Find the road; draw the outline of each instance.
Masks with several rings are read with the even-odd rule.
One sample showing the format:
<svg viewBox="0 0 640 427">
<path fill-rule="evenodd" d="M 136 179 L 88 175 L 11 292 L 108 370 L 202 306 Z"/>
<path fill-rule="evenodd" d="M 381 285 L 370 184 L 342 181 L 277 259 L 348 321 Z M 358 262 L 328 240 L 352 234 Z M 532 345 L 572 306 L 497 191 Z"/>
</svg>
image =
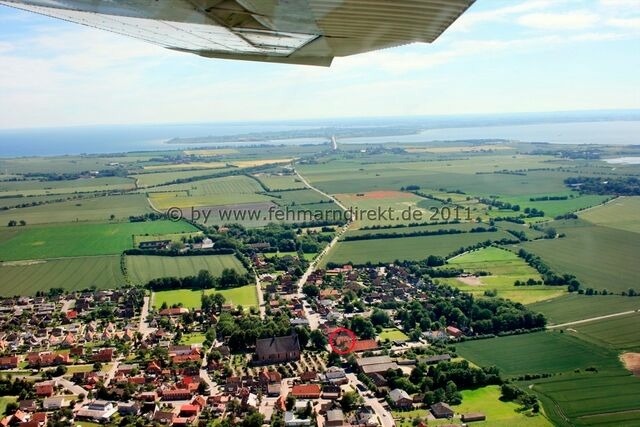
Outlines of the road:
<svg viewBox="0 0 640 427">
<path fill-rule="evenodd" d="M 263 293 L 262 291 L 259 277 L 257 273 L 254 268 L 253 272 L 256 280 L 256 289 L 258 298 L 258 302 L 259 314 L 261 319 L 265 319 L 266 314 L 266 310 L 265 306 Z"/>
<path fill-rule="evenodd" d="M 356 374 L 352 373 L 345 374 L 346 375 L 350 385 L 351 385 L 360 393 L 363 398 L 365 403 L 372 408 L 378 417 L 381 427 L 394 427 L 395 425 L 392 415 L 389 411 L 384 408 L 377 398 L 373 397 L 367 397 L 362 395 L 356 386 L 358 384 L 362 384 L 357 378 Z"/>
<path fill-rule="evenodd" d="M 547 329 L 551 329 L 562 328 L 574 325 L 596 321 L 609 318 L 621 316 L 639 312 L 640 309 L 636 310 L 633 310 L 622 312 L 606 315 L 574 321 L 556 325 L 547 326 Z"/>
<path fill-rule="evenodd" d="M 110 381 L 114 378 L 117 371 L 119 365 L 119 361 L 118 360 L 114 360 L 111 367 L 107 372 L 105 376 L 104 385 L 106 387 L 109 385 Z"/>
<path fill-rule="evenodd" d="M 147 321 L 148 316 L 149 312 L 150 302 L 151 297 L 145 295 L 143 305 L 141 311 L 138 330 L 142 335 L 144 340 L 150 333 L 154 332 L 155 329 L 150 327 Z"/>
<path fill-rule="evenodd" d="M 83 394 L 85 397 L 88 396 L 88 391 L 72 382 L 62 377 L 59 377 L 54 381 L 72 394 L 77 395 Z"/>
<path fill-rule="evenodd" d="M 317 268 L 322 260 L 339 240 L 344 233 L 348 229 L 352 222 L 350 220 L 342 227 L 336 231 L 336 234 L 329 244 L 318 254 L 298 281 L 297 285 L 298 289 L 298 297 L 303 299 L 303 294 L 302 289 L 308 278 Z M 294 172 L 301 181 L 310 189 L 330 199 L 331 200 L 342 209 L 346 211 L 346 207 L 338 200 L 334 197 L 326 193 L 311 185 L 298 171 L 294 169 Z M 320 324 L 320 316 L 316 313 L 310 313 L 307 306 L 303 304 L 303 308 L 305 315 L 309 322 L 309 328 L 312 330 L 316 330 Z"/>
</svg>

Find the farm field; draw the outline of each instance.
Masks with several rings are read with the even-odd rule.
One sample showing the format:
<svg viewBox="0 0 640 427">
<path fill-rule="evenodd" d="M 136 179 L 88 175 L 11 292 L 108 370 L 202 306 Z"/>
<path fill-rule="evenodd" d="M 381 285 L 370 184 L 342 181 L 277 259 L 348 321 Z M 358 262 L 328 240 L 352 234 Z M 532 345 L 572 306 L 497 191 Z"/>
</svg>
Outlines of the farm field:
<svg viewBox="0 0 640 427">
<path fill-rule="evenodd" d="M 415 226 L 411 226 L 392 228 L 368 229 L 349 229 L 344 236 L 362 236 L 374 234 L 383 234 L 387 235 L 392 234 L 400 234 L 426 231 L 427 232 L 435 231 L 444 229 L 445 230 L 453 229 L 467 231 L 475 227 L 482 226 L 487 226 L 482 224 L 471 222 L 465 222 L 467 223 L 449 224 L 435 224 Z"/>
<path fill-rule="evenodd" d="M 181 233 L 157 234 L 151 235 L 147 234 L 143 235 L 133 235 L 133 246 L 138 247 L 141 242 L 150 241 L 156 241 L 169 240 L 173 242 L 181 242 L 182 238 L 186 238 L 204 235 L 202 231 L 195 232 Z"/>
<path fill-rule="evenodd" d="M 121 271 L 119 254 L 109 256 L 79 257 L 30 262 L 8 262 L 0 263 L 0 296 L 33 295 L 39 291 L 45 291 L 51 288 L 62 288 L 68 291 L 86 289 L 92 286 L 102 289 L 119 287 L 125 284 L 125 279 Z"/>
<path fill-rule="evenodd" d="M 157 187 L 147 194 L 152 205 L 159 210 L 165 210 L 171 207 L 184 208 L 194 206 L 207 206 L 226 205 L 270 201 L 274 198 L 259 193 L 264 191 L 258 182 L 251 178 L 242 175 L 208 179 L 182 184 L 177 184 Z"/>
<path fill-rule="evenodd" d="M 640 277 L 640 265 L 637 261 L 640 250 L 640 238 L 635 234 L 613 228 L 594 225 L 583 220 L 573 221 L 555 221 L 551 223 L 560 232 L 567 233 L 565 238 L 549 240 L 545 239 L 521 244 L 523 248 L 538 255 L 557 271 L 573 273 L 579 280 L 585 289 L 589 287 L 599 290 L 606 289 L 610 292 L 620 293 L 631 288 L 638 288 L 637 278 Z"/>
<path fill-rule="evenodd" d="M 351 261 L 355 264 L 364 264 L 368 262 L 376 263 L 381 262 L 392 262 L 396 260 L 418 260 L 423 259 L 431 255 L 446 256 L 457 249 L 488 240 L 497 240 L 509 237 L 506 232 L 498 231 L 496 232 L 475 233 L 395 238 L 338 242 L 324 261 L 325 266 L 327 262 L 344 263 Z"/>
<path fill-rule="evenodd" d="M 215 168 L 215 170 L 204 169 L 204 170 L 179 171 L 144 173 L 135 175 L 131 175 L 131 178 L 135 179 L 138 187 L 148 187 L 162 185 L 180 179 L 185 179 L 211 175 L 217 173 L 221 173 L 225 171 L 231 170 L 231 168 L 223 168 Z"/>
<path fill-rule="evenodd" d="M 567 294 L 561 297 L 529 305 L 530 310 L 543 313 L 548 320 L 550 325 L 597 317 L 614 313 L 640 309 L 640 298 L 614 295 L 593 295 L 591 296 L 575 294 Z"/>
<path fill-rule="evenodd" d="M 261 181 L 263 185 L 271 191 L 278 191 L 296 189 L 303 189 L 307 187 L 300 180 L 297 176 L 293 175 L 283 175 L 261 174 L 256 174 L 255 177 Z"/>
<path fill-rule="evenodd" d="M 184 170 L 209 169 L 218 169 L 223 168 L 227 166 L 227 164 L 222 162 L 211 162 L 201 161 L 199 162 L 195 162 L 173 163 L 153 165 L 143 166 L 144 170 L 151 171 Z"/>
<path fill-rule="evenodd" d="M 273 197 L 273 201 L 279 205 L 283 206 L 288 205 L 290 206 L 295 205 L 314 204 L 323 203 L 329 203 L 330 199 L 327 198 L 315 191 L 310 189 L 305 188 L 303 189 L 288 191 L 270 192 L 269 195 Z"/>
<path fill-rule="evenodd" d="M 4 232 L 0 232 L 0 260 L 5 261 L 98 255 L 120 254 L 123 250 L 132 248 L 133 242 L 132 235 L 142 233 L 157 234 L 199 231 L 187 222 L 158 221 L 147 222 L 97 223 L 82 223 L 62 225 L 16 227 L 6 228 Z"/>
<path fill-rule="evenodd" d="M 209 270 L 213 276 L 220 276 L 222 272 L 225 268 L 233 269 L 242 274 L 246 274 L 246 270 L 237 258 L 233 255 L 211 255 L 179 256 L 175 257 L 167 256 L 139 255 L 134 255 L 125 257 L 128 273 L 131 280 L 134 284 L 144 284 L 155 278 L 166 277 L 180 277 L 193 276 L 197 275 L 200 270 Z"/>
<path fill-rule="evenodd" d="M 294 158 L 275 158 L 271 159 L 264 159 L 246 160 L 230 161 L 229 163 L 235 166 L 242 168 L 261 166 L 272 164 L 286 164 L 291 162 Z"/>
<path fill-rule="evenodd" d="M 0 195 L 19 195 L 30 196 L 54 194 L 64 194 L 80 192 L 112 191 L 115 190 L 127 190 L 135 188 L 134 182 L 131 178 L 111 177 L 103 178 L 81 178 L 72 180 L 50 181 L 27 180 L 21 181 L 0 181 Z"/>
<path fill-rule="evenodd" d="M 530 196 L 511 196 L 497 199 L 501 201 L 519 205 L 521 210 L 518 212 L 493 209 L 489 213 L 491 217 L 502 216 L 517 216 L 526 208 L 535 208 L 544 212 L 545 214 L 544 218 L 535 218 L 535 222 L 546 219 L 549 220 L 563 214 L 573 212 L 590 207 L 599 205 L 611 197 L 596 195 L 580 195 L 574 192 L 567 191 L 561 193 L 547 194 L 543 196 L 568 196 L 568 200 L 530 201 Z"/>
<path fill-rule="evenodd" d="M 448 260 L 447 266 L 451 268 L 459 268 L 469 273 L 474 274 L 478 272 L 489 272 L 491 275 L 470 277 L 439 279 L 441 281 L 477 296 L 482 296 L 486 290 L 496 290 L 499 297 L 510 299 L 525 304 L 548 299 L 559 296 L 566 292 L 565 287 L 539 285 L 531 286 L 513 286 L 516 280 L 524 282 L 530 279 L 541 280 L 539 273 L 511 251 L 495 247 L 489 247 L 472 251 L 455 257 Z"/>
<path fill-rule="evenodd" d="M 599 225 L 632 232 L 640 233 L 640 220 L 637 213 L 640 212 L 640 196 L 635 197 L 620 197 L 602 206 L 588 210 L 579 214 L 580 218 L 595 224 Z"/>
<path fill-rule="evenodd" d="M 576 426 L 637 426 L 640 413 L 640 379 L 631 375 L 621 367 L 595 373 L 570 373 L 559 376 L 523 383 L 531 386 L 531 390 L 539 396 L 547 415 L 559 426 L 565 427 Z"/>
<path fill-rule="evenodd" d="M 195 308 L 200 308 L 202 291 L 186 289 L 174 290 L 154 292 L 153 297 L 153 306 L 159 308 L 165 302 L 170 306 L 177 303 L 182 303 L 184 307 L 192 309 Z M 258 306 L 258 302 L 255 285 L 249 285 L 241 287 L 221 290 L 213 289 L 205 291 L 207 294 L 220 293 L 225 297 L 225 303 L 237 305 L 242 305 L 244 309 Z"/>
<path fill-rule="evenodd" d="M 135 194 L 98 197 L 90 197 L 63 202 L 46 204 L 38 206 L 0 211 L 0 225 L 5 227 L 10 220 L 25 220 L 27 225 L 85 221 L 109 221 L 112 214 L 115 220 L 122 220 L 128 217 L 152 212 L 144 195 Z"/>
<path fill-rule="evenodd" d="M 32 203 L 36 203 L 49 201 L 60 200 L 66 201 L 67 197 L 74 197 L 74 195 L 47 195 L 45 196 L 32 196 L 28 197 L 16 196 L 6 196 L 0 197 L 0 209 L 19 207 L 22 205 L 27 205 L 24 207 L 30 207 L 29 205 Z"/>
<path fill-rule="evenodd" d="M 546 331 L 534 333 L 465 342 L 455 344 L 458 354 L 480 366 L 497 366 L 506 377 L 537 373 L 552 373 L 571 372 L 575 369 L 584 369 L 594 365 L 598 370 L 615 369 L 622 367 L 615 352 L 586 342 L 568 334 L 557 331 Z"/>
<path fill-rule="evenodd" d="M 640 313 L 636 312 L 631 314 L 619 316 L 581 324 L 573 325 L 567 328 L 567 332 L 584 340 L 600 346 L 623 351 L 640 351 Z"/>
</svg>

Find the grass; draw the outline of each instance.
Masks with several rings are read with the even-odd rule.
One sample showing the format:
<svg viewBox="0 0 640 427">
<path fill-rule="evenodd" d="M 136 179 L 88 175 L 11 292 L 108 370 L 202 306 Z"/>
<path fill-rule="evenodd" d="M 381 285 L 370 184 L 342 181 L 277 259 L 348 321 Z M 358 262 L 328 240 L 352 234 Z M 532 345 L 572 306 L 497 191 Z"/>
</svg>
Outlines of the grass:
<svg viewBox="0 0 640 427">
<path fill-rule="evenodd" d="M 244 275 L 247 271 L 234 255 L 212 255 L 180 256 L 176 257 L 164 256 L 134 255 L 136 256 L 126 256 L 127 271 L 132 282 L 136 284 L 144 284 L 154 278 L 167 277 L 180 277 L 193 276 L 197 275 L 200 270 L 207 270 L 214 276 L 220 276 L 222 272 L 225 268 L 233 269 Z"/>
<path fill-rule="evenodd" d="M 0 194 L 5 195 L 20 195 L 29 196 L 55 194 L 68 194 L 72 193 L 123 190 L 135 189 L 134 181 L 130 178 L 112 177 L 106 177 L 104 178 L 81 178 L 72 180 L 50 181 L 27 180 L 19 181 L 0 181 Z"/>
<path fill-rule="evenodd" d="M 263 185 L 271 191 L 278 191 L 296 189 L 301 189 L 306 188 L 304 184 L 297 176 L 293 175 L 279 175 L 261 174 L 256 176 L 262 183 Z"/>
<path fill-rule="evenodd" d="M 638 218 L 638 213 L 640 210 L 640 197 L 621 197 L 617 199 L 599 207 L 585 211 L 579 215 L 581 218 L 594 224 L 637 233 L 640 233 L 640 221 Z"/>
<path fill-rule="evenodd" d="M 560 296 L 566 292 L 563 287 L 538 285 L 532 286 L 513 286 L 516 280 L 525 281 L 531 278 L 535 280 L 541 280 L 540 276 L 536 270 L 531 267 L 514 253 L 507 250 L 495 247 L 489 247 L 472 251 L 453 258 L 448 261 L 449 267 L 460 268 L 469 273 L 476 273 L 482 271 L 492 273 L 487 276 L 478 276 L 479 284 L 466 284 L 464 279 L 448 278 L 440 281 L 481 297 L 486 290 L 496 290 L 500 297 L 527 304 Z"/>
<path fill-rule="evenodd" d="M 8 403 L 17 401 L 17 397 L 15 396 L 4 396 L 0 397 L 0 415 L 5 415 L 6 411 L 6 407 Z"/>
<path fill-rule="evenodd" d="M 185 222 L 159 221 L 148 222 L 92 223 L 82 223 L 61 225 L 17 227 L 0 230 L 0 261 L 51 258 L 119 254 L 126 249 L 132 248 L 134 234 L 159 234 L 198 231 L 195 227 Z"/>
<path fill-rule="evenodd" d="M 408 336 L 398 329 L 396 328 L 385 328 L 379 335 L 378 337 L 381 342 L 386 340 L 393 341 L 406 341 L 409 339 Z"/>
<path fill-rule="evenodd" d="M 68 291 L 80 290 L 95 286 L 101 289 L 115 288 L 126 283 L 120 267 L 120 255 L 110 256 L 80 257 L 47 260 L 34 262 L 7 262 L 0 264 L 0 296 L 33 295 L 37 292 L 54 288 L 62 288 Z"/>
<path fill-rule="evenodd" d="M 547 331 L 520 335 L 464 342 L 455 345 L 457 352 L 462 356 L 481 366 L 496 365 L 504 376 L 509 377 L 532 373 L 553 373 L 570 372 L 576 369 L 583 369 L 593 366 L 601 370 L 621 367 L 615 352 L 592 345 L 568 334 L 557 331 Z"/>
<path fill-rule="evenodd" d="M 112 214 L 116 220 L 122 220 L 134 215 L 139 215 L 152 212 L 144 195 L 138 194 L 130 194 L 128 195 L 116 195 L 97 197 L 92 197 L 37 206 L 6 210 L 0 211 L 0 225 L 5 226 L 11 220 L 25 220 L 28 225 L 70 222 L 103 221 L 109 221 Z M 22 200 L 32 200 L 30 197 Z"/>
<path fill-rule="evenodd" d="M 640 298 L 623 296 L 611 295 L 604 296 L 598 295 L 589 296 L 581 295 L 577 294 L 568 294 L 561 297 L 529 305 L 530 310 L 543 313 L 548 320 L 550 324 L 558 324 L 616 313 L 626 311 L 640 309 Z"/>
<path fill-rule="evenodd" d="M 153 293 L 153 306 L 159 308 L 165 302 L 170 306 L 177 303 L 182 303 L 184 307 L 192 309 L 201 307 L 201 298 L 202 292 L 188 289 L 181 289 L 179 290 L 162 291 Z M 206 293 L 221 293 L 225 298 L 226 302 L 235 305 L 242 305 L 245 309 L 258 306 L 257 291 L 255 285 L 248 285 L 242 287 L 219 290 L 207 290 Z"/>
<path fill-rule="evenodd" d="M 146 173 L 135 175 L 131 175 L 131 178 L 135 179 L 138 187 L 147 187 L 160 185 L 175 181 L 174 180 L 191 178 L 209 175 L 222 172 L 231 169 L 224 168 L 223 165 L 218 165 L 221 167 L 214 170 L 207 169 L 201 170 L 179 171 Z"/>
<path fill-rule="evenodd" d="M 637 278 L 640 277 L 640 265 L 637 261 L 640 250 L 640 238 L 637 234 L 613 228 L 594 225 L 586 221 L 580 220 L 573 221 L 555 221 L 551 223 L 560 232 L 566 233 L 566 237 L 557 239 L 526 242 L 521 245 L 527 250 L 537 254 L 558 272 L 574 274 L 585 288 L 591 287 L 598 290 L 606 289 L 618 293 L 626 291 L 630 288 L 638 288 Z"/>
<path fill-rule="evenodd" d="M 199 333 L 196 332 L 192 333 L 188 333 L 183 335 L 182 337 L 181 344 L 186 345 L 198 344 L 202 344 L 205 340 L 205 334 L 203 333 Z"/>
<path fill-rule="evenodd" d="M 500 231 L 496 232 L 474 233 L 396 238 L 338 242 L 324 262 L 346 263 L 350 261 L 356 264 L 364 264 L 368 262 L 376 263 L 381 262 L 392 262 L 396 260 L 419 260 L 424 259 L 431 255 L 446 256 L 457 249 L 488 240 L 495 240 L 509 237 L 506 232 Z"/>
</svg>

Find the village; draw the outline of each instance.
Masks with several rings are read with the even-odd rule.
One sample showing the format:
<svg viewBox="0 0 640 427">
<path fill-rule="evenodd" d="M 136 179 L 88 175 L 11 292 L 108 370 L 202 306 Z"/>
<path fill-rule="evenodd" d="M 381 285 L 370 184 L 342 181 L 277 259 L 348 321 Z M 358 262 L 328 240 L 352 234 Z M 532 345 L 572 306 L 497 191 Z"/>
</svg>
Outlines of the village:
<svg viewBox="0 0 640 427">
<path fill-rule="evenodd" d="M 288 256 L 289 271 L 272 272 L 269 259 L 256 250 L 252 257 L 262 293 L 259 315 L 252 315 L 204 296 L 202 308 L 190 310 L 178 304 L 156 308 L 145 289 L 93 290 L 64 294 L 58 291 L 35 297 L 6 298 L 0 302 L 0 366 L 5 396 L 19 389 L 17 401 L 7 403 L 7 414 L 0 422 L 1 426 L 92 425 L 146 425 L 339 426 L 391 427 L 397 424 L 398 414 L 418 408 L 428 409 L 422 426 L 435 419 L 456 419 L 464 423 L 486 419 L 482 412 L 457 414 L 450 404 L 460 401 L 458 389 L 470 384 L 456 384 L 447 372 L 463 369 L 480 378 L 473 386 L 500 383 L 497 372 L 473 367 L 457 357 L 449 344 L 472 332 L 469 321 L 460 317 L 460 310 L 450 310 L 448 306 L 464 299 L 464 294 L 426 281 L 406 267 L 394 265 L 360 268 L 349 265 L 328 269 L 311 269 L 301 276 L 294 256 Z M 354 333 L 346 351 L 337 351 L 332 338 L 339 329 Z M 204 343 L 184 343 L 184 336 L 195 331 L 205 335 Z M 438 380 L 432 379 L 436 368 L 440 374 Z"/>
</svg>

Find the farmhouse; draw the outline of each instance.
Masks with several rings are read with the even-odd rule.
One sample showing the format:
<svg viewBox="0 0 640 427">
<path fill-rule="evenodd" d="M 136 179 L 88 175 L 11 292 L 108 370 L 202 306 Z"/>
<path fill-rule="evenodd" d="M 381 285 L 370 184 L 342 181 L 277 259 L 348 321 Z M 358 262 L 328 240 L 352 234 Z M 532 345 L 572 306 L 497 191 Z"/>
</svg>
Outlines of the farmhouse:
<svg viewBox="0 0 640 427">
<path fill-rule="evenodd" d="M 291 336 L 275 337 L 256 340 L 256 359 L 261 363 L 279 363 L 299 360 L 300 356 L 300 347 L 297 335 L 289 335 Z"/>
<path fill-rule="evenodd" d="M 316 399 L 320 398 L 321 390 L 320 386 L 316 384 L 300 384 L 298 385 L 294 385 L 291 391 L 291 395 L 297 398 L 302 399 Z"/>
<path fill-rule="evenodd" d="M 471 413 L 462 414 L 460 419 L 464 422 L 469 422 L 482 421 L 486 420 L 486 418 L 485 414 L 478 412 L 473 412 Z"/>
<path fill-rule="evenodd" d="M 454 410 L 447 404 L 443 402 L 439 402 L 430 406 L 430 410 L 435 418 L 451 418 L 454 414 Z"/>
<path fill-rule="evenodd" d="M 389 397 L 393 403 L 396 408 L 405 409 L 409 409 L 413 407 L 413 401 L 406 391 L 399 389 L 395 389 L 389 392 Z"/>
</svg>

